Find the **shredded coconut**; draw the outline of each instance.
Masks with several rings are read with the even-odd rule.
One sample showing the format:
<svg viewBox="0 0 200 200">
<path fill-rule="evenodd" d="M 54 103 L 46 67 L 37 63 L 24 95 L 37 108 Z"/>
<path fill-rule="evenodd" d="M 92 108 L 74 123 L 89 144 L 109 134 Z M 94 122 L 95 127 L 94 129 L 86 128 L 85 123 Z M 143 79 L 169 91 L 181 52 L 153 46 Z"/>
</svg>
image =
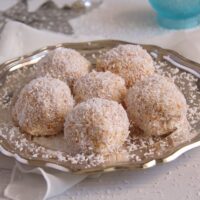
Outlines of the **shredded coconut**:
<svg viewBox="0 0 200 200">
<path fill-rule="evenodd" d="M 97 66 L 96 66 L 98 71 L 110 71 L 119 75 L 125 80 L 126 84 L 127 87 L 131 87 L 137 81 L 142 80 L 144 76 L 145 77 L 154 73 L 154 70 L 153 61 L 151 57 L 147 52 L 147 51 L 140 46 L 138 45 L 132 45 L 126 44 L 128 45 L 120 45 L 108 51 L 100 56 L 97 60 Z"/>
<path fill-rule="evenodd" d="M 124 79 L 123 79 L 119 76 L 112 73 L 108 71 L 106 72 L 98 72 L 94 71 L 82 77 L 76 81 L 74 87 L 73 92 L 75 96 L 75 98 L 77 102 L 81 102 L 94 97 L 102 98 L 119 102 L 119 103 L 123 101 L 126 93 L 126 88 Z"/>
<path fill-rule="evenodd" d="M 88 152 L 106 153 L 116 151 L 122 146 L 129 134 L 129 121 L 126 112 L 122 106 L 116 102 L 98 98 L 94 98 L 79 104 L 72 110 L 66 118 L 64 130 L 65 137 L 67 141 L 68 152 L 72 154 L 83 152 L 87 153 Z"/>
<path fill-rule="evenodd" d="M 71 87 L 73 87 L 74 81 L 75 81 L 82 76 L 88 73 L 90 68 L 90 62 L 85 58 L 78 52 L 72 49 L 64 48 L 58 48 L 50 53 L 39 61 L 36 65 L 37 70 L 36 73 L 38 77 L 43 76 L 48 76 L 59 79 L 67 83 Z"/>
<path fill-rule="evenodd" d="M 131 121 L 148 135 L 163 135 L 172 132 L 177 129 L 181 121 L 186 118 L 187 108 L 186 100 L 183 95 L 174 83 L 168 79 L 159 75 L 155 74 L 145 78 L 141 81 L 137 82 L 133 87 L 128 90 L 126 100 L 127 110 Z"/>
<path fill-rule="evenodd" d="M 29 84 L 25 85 L 18 96 L 16 101 L 12 109 L 12 116 L 15 122 L 20 126 L 22 130 L 32 135 L 50 135 L 59 133 L 63 128 L 64 119 L 67 113 L 73 108 L 74 102 L 71 92 L 68 86 L 63 82 L 57 79 L 42 77 L 44 78 L 39 78 L 32 80 Z"/>
</svg>

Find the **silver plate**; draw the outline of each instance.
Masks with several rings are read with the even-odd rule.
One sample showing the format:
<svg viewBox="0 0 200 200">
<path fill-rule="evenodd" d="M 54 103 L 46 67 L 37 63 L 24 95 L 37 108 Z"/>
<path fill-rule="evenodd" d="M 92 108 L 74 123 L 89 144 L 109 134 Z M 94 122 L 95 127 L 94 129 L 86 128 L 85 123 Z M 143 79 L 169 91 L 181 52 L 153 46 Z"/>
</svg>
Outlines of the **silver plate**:
<svg viewBox="0 0 200 200">
<path fill-rule="evenodd" d="M 44 137 L 39 139 L 27 136 L 26 134 L 20 132 L 12 123 L 10 115 L 10 107 L 14 94 L 16 94 L 19 89 L 33 77 L 34 71 L 34 64 L 36 63 L 50 51 L 60 47 L 71 48 L 75 49 L 88 58 L 95 68 L 95 58 L 99 56 L 100 53 L 108 50 L 119 44 L 126 44 L 130 42 L 108 40 L 97 41 L 78 43 L 69 43 L 59 44 L 55 46 L 49 46 L 36 51 L 30 54 L 11 60 L 0 65 L 0 142 L 0 151 L 7 156 L 13 157 L 21 163 L 37 166 L 46 166 L 63 171 L 76 173 L 80 174 L 87 173 L 104 172 L 122 169 L 132 169 L 139 168 L 144 169 L 152 167 L 160 163 L 166 163 L 174 160 L 187 151 L 196 147 L 200 146 L 200 136 L 199 132 L 200 124 L 200 117 L 193 113 L 194 116 L 188 116 L 192 119 L 196 119 L 195 123 L 191 124 L 193 131 L 190 133 L 183 133 L 188 135 L 180 140 L 176 139 L 173 134 L 159 140 L 167 143 L 166 147 L 161 152 L 162 146 L 160 142 L 154 142 L 153 149 L 158 148 L 159 153 L 157 153 L 134 160 L 127 159 L 127 155 L 121 152 L 117 155 L 111 155 L 104 163 L 96 164 L 93 163 L 86 167 L 82 164 L 72 163 L 63 159 L 66 156 L 64 150 L 64 143 L 62 143 L 62 136 L 50 137 L 48 138 Z M 183 91 L 190 106 L 195 105 L 195 112 L 200 114 L 200 106 L 199 102 L 200 98 L 200 86 L 199 82 L 200 76 L 200 64 L 194 62 L 183 57 L 174 51 L 163 49 L 159 47 L 151 45 L 141 45 L 151 54 L 157 64 L 160 63 L 156 70 L 159 71 L 168 76 L 175 74 L 182 76 L 183 82 L 177 83 L 178 85 L 184 84 L 185 89 Z M 142 149 L 138 155 L 147 153 L 147 149 Z M 35 148 L 43 149 L 36 156 Z M 18 134 L 17 140 L 12 140 L 13 134 Z M 191 84 L 196 88 L 193 92 L 189 90 L 192 88 Z M 45 156 L 46 152 L 50 152 L 50 156 Z M 28 142 L 29 148 L 27 146 L 26 142 Z M 190 77 L 187 79 L 183 76 Z M 34 147 L 30 150 L 31 145 Z"/>
</svg>

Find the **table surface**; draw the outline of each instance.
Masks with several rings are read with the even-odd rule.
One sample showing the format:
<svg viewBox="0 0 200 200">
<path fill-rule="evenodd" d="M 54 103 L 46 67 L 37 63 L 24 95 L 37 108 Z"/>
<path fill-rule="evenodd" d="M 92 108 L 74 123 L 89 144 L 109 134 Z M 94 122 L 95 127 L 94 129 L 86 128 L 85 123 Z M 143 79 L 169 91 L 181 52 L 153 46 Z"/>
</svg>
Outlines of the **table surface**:
<svg viewBox="0 0 200 200">
<path fill-rule="evenodd" d="M 98 178 L 88 178 L 71 189 L 61 196 L 53 198 L 56 200 L 62 200 L 66 199 L 81 200 L 87 199 L 88 200 L 108 200 L 112 199 L 119 200 L 127 200 L 131 199 L 144 200 L 157 200 L 180 199 L 196 200 L 200 199 L 200 175 L 199 171 L 200 163 L 200 152 L 198 148 L 188 152 L 172 163 L 161 165 L 146 170 L 126 171 L 116 172 L 104 174 Z M 86 15 L 70 20 L 74 33 L 78 35 L 99 35 L 105 38 L 118 38 L 127 40 L 135 38 L 138 41 L 151 37 L 168 33 L 169 31 L 159 28 L 155 21 L 155 15 L 149 6 L 147 1 L 133 0 L 132 1 L 126 0 L 122 1 L 110 0 L 104 0 L 104 3 L 98 8 L 97 8 Z M 14 161 L 1 155 L 0 156 L 0 200 L 5 199 L 3 196 L 3 190 L 10 180 L 11 171 Z"/>
</svg>

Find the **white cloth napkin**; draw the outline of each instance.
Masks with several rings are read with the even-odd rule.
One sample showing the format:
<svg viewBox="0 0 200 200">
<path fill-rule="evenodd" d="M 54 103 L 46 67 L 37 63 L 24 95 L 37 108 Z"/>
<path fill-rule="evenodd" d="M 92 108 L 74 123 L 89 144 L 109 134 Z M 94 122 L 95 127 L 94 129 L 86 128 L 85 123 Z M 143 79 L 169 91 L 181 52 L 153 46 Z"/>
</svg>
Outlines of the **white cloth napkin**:
<svg viewBox="0 0 200 200">
<path fill-rule="evenodd" d="M 70 42 L 85 41 L 95 39 L 101 39 L 101 37 L 95 36 L 96 37 L 78 36 L 74 35 L 70 36 L 67 36 L 63 34 L 58 33 L 54 33 L 47 31 L 41 31 L 21 23 L 12 21 L 9 21 L 4 28 L 0 38 L 0 63 L 12 58 L 18 57 L 48 45 L 53 45 L 64 42 Z"/>
<path fill-rule="evenodd" d="M 11 199 L 20 200 L 38 200 L 42 199 L 47 200 L 45 199 L 51 198 L 62 193 L 84 179 L 87 175 L 75 175 L 68 173 L 61 172 L 57 170 L 48 169 L 36 167 L 38 168 L 35 168 L 30 166 L 26 166 L 16 162 L 12 172 L 10 183 L 6 188 L 4 192 L 5 196 Z"/>
<path fill-rule="evenodd" d="M 98 36 L 98 34 L 94 34 L 95 36 L 76 35 L 68 36 L 58 33 L 57 34 L 47 31 L 41 31 L 28 26 L 18 22 L 9 21 L 6 25 L 1 35 L 0 40 L 0 63 L 1 63 L 9 59 L 17 57 L 33 51 L 37 49 L 48 45 L 52 45 L 64 42 L 72 42 L 89 41 L 97 39 L 105 39 L 101 36 Z M 190 59 L 200 63 L 200 28 L 196 28 L 196 29 L 184 31 L 176 31 L 170 32 L 160 36 L 151 37 L 150 39 L 144 39 L 143 42 L 145 44 L 152 44 L 160 46 L 164 48 L 172 49 L 178 52 L 184 56 Z M 127 38 L 126 41 L 135 42 L 137 43 L 137 38 Z M 122 39 L 120 36 L 116 39 Z M 110 39 L 115 39 L 111 37 Z"/>
</svg>

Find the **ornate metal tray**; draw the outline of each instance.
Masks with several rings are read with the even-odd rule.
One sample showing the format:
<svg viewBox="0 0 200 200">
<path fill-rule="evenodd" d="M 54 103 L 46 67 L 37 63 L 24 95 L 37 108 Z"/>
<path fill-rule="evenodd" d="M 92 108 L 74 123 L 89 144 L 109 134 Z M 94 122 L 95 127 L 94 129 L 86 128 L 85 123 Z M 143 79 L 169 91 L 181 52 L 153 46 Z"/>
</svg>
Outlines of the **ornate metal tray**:
<svg viewBox="0 0 200 200">
<path fill-rule="evenodd" d="M 188 118 L 191 129 L 184 129 L 184 124 L 182 130 L 171 134 L 162 138 L 141 138 L 140 136 L 131 138 L 127 141 L 125 147 L 119 152 L 114 155 L 110 155 L 104 158 L 98 155 L 91 155 L 85 158 L 83 154 L 76 157 L 71 157 L 65 153 L 65 144 L 62 139 L 62 135 L 47 137 L 31 137 L 24 133 L 20 132 L 19 128 L 15 127 L 12 122 L 10 115 L 10 108 L 12 100 L 19 89 L 34 76 L 35 64 L 50 51 L 56 48 L 62 47 L 75 49 L 88 58 L 92 63 L 95 69 L 95 59 L 103 52 L 120 44 L 126 44 L 129 42 L 109 40 L 104 41 L 97 41 L 78 43 L 69 43 L 59 44 L 55 46 L 49 46 L 36 51 L 30 54 L 11 60 L 0 65 L 0 151 L 5 155 L 13 157 L 18 161 L 22 163 L 37 166 L 44 166 L 49 167 L 63 171 L 77 173 L 79 174 L 112 171 L 122 169 L 149 168 L 161 163 L 166 163 L 174 160 L 187 151 L 200 145 L 200 65 L 183 57 L 174 51 L 163 49 L 159 47 L 151 45 L 142 45 L 152 56 L 155 62 L 157 73 L 173 78 L 175 82 L 183 92 L 189 105 Z"/>
</svg>

